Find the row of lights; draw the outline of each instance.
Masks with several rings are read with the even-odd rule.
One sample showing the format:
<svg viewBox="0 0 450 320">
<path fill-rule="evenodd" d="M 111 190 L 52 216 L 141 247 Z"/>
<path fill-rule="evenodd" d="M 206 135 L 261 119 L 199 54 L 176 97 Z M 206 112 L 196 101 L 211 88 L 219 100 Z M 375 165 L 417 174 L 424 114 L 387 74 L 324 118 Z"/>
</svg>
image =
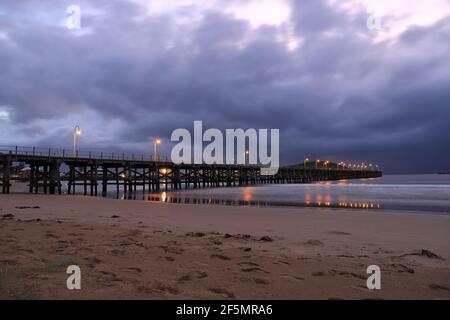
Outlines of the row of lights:
<svg viewBox="0 0 450 320">
<path fill-rule="evenodd" d="M 368 164 L 363 163 L 359 164 L 347 164 L 343 162 L 339 162 L 337 165 L 343 169 L 347 168 L 354 169 L 369 169 L 373 170 L 374 168 L 379 169 L 378 165 L 373 166 L 372 164 Z M 73 138 L 73 155 L 75 158 L 77 154 L 76 141 L 77 136 L 80 136 L 82 132 L 80 127 L 77 124 L 74 129 Z M 154 150 L 154 160 L 157 161 L 157 145 L 162 143 L 160 138 L 155 138 L 153 142 Z M 328 166 L 331 162 L 328 160 L 323 162 L 324 167 L 328 169 Z M 317 169 L 321 161 L 322 160 L 315 160 L 315 168 Z M 306 163 L 309 162 L 309 158 L 304 158 L 304 166 L 306 169 Z M 247 149 L 244 154 L 248 155 L 251 153 Z"/>
<path fill-rule="evenodd" d="M 362 164 L 348 164 L 344 162 L 339 162 L 336 167 L 344 169 L 346 168 L 353 169 L 360 169 L 358 170 L 366 169 L 375 170 L 373 169 L 379 170 L 379 166 L 377 165 L 361 163 Z M 322 162 L 324 167 L 327 168 L 331 162 L 329 160 L 323 161 L 319 160 L 314 160 L 316 170 L 318 168 L 320 163 Z M 304 161 L 304 168 L 306 168 L 306 164 L 310 161 L 309 158 L 305 158 Z"/>
<path fill-rule="evenodd" d="M 340 202 L 336 204 L 339 207 L 351 208 L 372 209 L 379 209 L 381 208 L 380 204 L 368 203 L 360 203 Z M 331 207 L 336 206 L 329 202 L 325 201 L 325 202 L 318 201 L 314 203 L 313 204 L 310 200 L 305 202 L 307 206 L 311 206 L 312 205 L 320 207 Z"/>
<path fill-rule="evenodd" d="M 77 147 L 76 145 L 77 141 L 77 137 L 81 135 L 82 133 L 82 131 L 79 125 L 77 125 L 74 127 L 73 138 L 73 157 L 77 157 Z M 153 142 L 154 148 L 154 154 L 153 154 L 155 162 L 157 159 L 157 145 L 162 143 L 160 142 L 162 142 L 160 138 L 155 138 Z"/>
<path fill-rule="evenodd" d="M 360 208 L 367 209 L 374 209 L 374 208 L 378 209 L 381 207 L 380 204 L 368 203 L 355 203 L 339 202 L 338 205 L 340 207 Z"/>
<path fill-rule="evenodd" d="M 73 138 L 73 156 L 75 157 L 77 156 L 77 152 L 76 143 L 77 136 L 80 136 L 82 132 L 80 127 L 77 124 L 74 129 Z M 155 138 L 153 142 L 154 152 L 154 159 L 156 162 L 157 158 L 157 145 L 162 143 L 160 142 L 162 142 L 160 138 Z M 251 154 L 250 153 L 249 149 L 245 150 L 245 154 L 247 155 Z"/>
</svg>

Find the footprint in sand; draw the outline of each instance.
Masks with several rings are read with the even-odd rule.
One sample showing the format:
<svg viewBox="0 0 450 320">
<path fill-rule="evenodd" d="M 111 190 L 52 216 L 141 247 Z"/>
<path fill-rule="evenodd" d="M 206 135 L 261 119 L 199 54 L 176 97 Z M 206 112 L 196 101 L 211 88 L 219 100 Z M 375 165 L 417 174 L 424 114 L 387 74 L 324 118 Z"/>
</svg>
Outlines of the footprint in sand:
<svg viewBox="0 0 450 320">
<path fill-rule="evenodd" d="M 58 252 L 64 251 L 71 247 L 72 245 L 72 243 L 67 241 L 62 240 L 58 240 L 57 242 L 57 246 L 56 251 L 60 251 Z"/>
<path fill-rule="evenodd" d="M 306 280 L 304 278 L 297 276 L 295 276 L 286 274 L 281 276 L 283 277 L 281 278 L 284 278 L 288 280 L 300 281 L 299 282 Z"/>
<path fill-rule="evenodd" d="M 94 256 L 91 256 L 84 259 L 89 263 L 93 264 L 94 265 L 100 264 L 103 261 Z"/>
<path fill-rule="evenodd" d="M 251 266 L 259 266 L 259 264 L 252 262 L 240 262 L 236 264 L 240 266 L 246 266 L 244 265 Z"/>
<path fill-rule="evenodd" d="M 125 250 L 114 249 L 111 251 L 111 255 L 112 254 L 116 256 L 119 255 L 123 255 L 125 254 Z"/>
<path fill-rule="evenodd" d="M 416 252 L 403 254 L 397 257 L 414 256 L 420 256 L 432 259 L 445 260 L 440 256 L 430 251 L 425 249 L 421 249 L 421 250 Z"/>
<path fill-rule="evenodd" d="M 182 276 L 177 279 L 178 282 L 184 282 L 193 280 L 206 278 L 209 275 L 205 272 L 201 271 L 194 271 L 186 275 Z"/>
<path fill-rule="evenodd" d="M 174 287 L 171 286 L 158 281 L 155 281 L 153 285 L 144 286 L 142 285 L 138 287 L 137 288 L 138 291 L 144 293 L 150 293 L 165 294 L 178 295 L 180 292 L 178 288 Z"/>
<path fill-rule="evenodd" d="M 342 258 L 354 258 L 356 257 L 352 255 L 348 255 L 342 254 L 343 255 L 338 255 L 335 257 Z"/>
<path fill-rule="evenodd" d="M 175 259 L 173 257 L 167 256 L 163 258 L 166 259 L 164 260 L 171 262 L 175 261 Z"/>
<path fill-rule="evenodd" d="M 282 265 L 290 265 L 292 264 L 286 261 L 280 260 L 276 260 L 278 261 L 273 262 L 273 264 Z"/>
<path fill-rule="evenodd" d="M 112 281 L 121 281 L 121 280 L 115 273 L 107 271 L 100 270 L 99 273 L 103 275 L 103 280 Z"/>
<path fill-rule="evenodd" d="M 352 272 L 349 274 L 354 277 L 362 280 L 366 280 L 368 278 L 364 275 L 359 274 Z"/>
<path fill-rule="evenodd" d="M 209 291 L 213 293 L 221 295 L 224 298 L 235 298 L 235 295 L 231 292 L 225 289 L 219 288 L 208 288 L 208 292 Z"/>
<path fill-rule="evenodd" d="M 333 230 L 328 232 L 329 234 L 342 235 L 351 235 L 351 233 L 346 232 L 337 230 Z"/>
<path fill-rule="evenodd" d="M 137 273 L 141 273 L 142 271 L 143 270 L 137 267 L 127 267 L 129 268 L 124 268 L 124 269 L 132 271 Z"/>
<path fill-rule="evenodd" d="M 41 207 L 37 206 L 17 206 L 14 208 L 19 209 L 31 209 L 29 208 L 34 209 L 38 209 Z"/>
<path fill-rule="evenodd" d="M 47 232 L 45 236 L 45 238 L 52 238 L 57 239 L 60 238 L 56 235 L 50 232 Z"/>
<path fill-rule="evenodd" d="M 265 285 L 269 284 L 270 283 L 266 280 L 261 278 L 252 278 L 253 280 L 256 284 Z"/>
<path fill-rule="evenodd" d="M 157 247 L 163 250 L 167 253 L 178 254 L 182 254 L 184 251 L 185 250 L 179 247 L 172 246 L 166 245 L 162 245 Z"/>
<path fill-rule="evenodd" d="M 227 256 L 219 254 L 213 254 L 209 257 L 211 258 L 215 258 L 223 260 L 231 260 L 231 258 Z"/>
<path fill-rule="evenodd" d="M 240 234 L 232 235 L 227 233 L 225 234 L 224 234 L 223 238 L 227 239 L 230 238 L 246 240 L 254 239 L 255 238 L 248 234 Z"/>
<path fill-rule="evenodd" d="M 429 285 L 430 288 L 434 290 L 441 290 L 445 291 L 450 292 L 450 288 L 446 287 L 445 286 L 433 283 Z"/>
<path fill-rule="evenodd" d="M 178 295 L 180 292 L 177 288 L 168 286 L 161 286 L 156 288 L 156 290 L 160 292 L 167 293 L 174 295 Z"/>
<path fill-rule="evenodd" d="M 403 272 L 414 274 L 415 272 L 415 270 L 405 265 L 401 264 L 390 264 L 390 266 L 394 268 L 394 271 L 400 273 L 405 273 Z"/>
<path fill-rule="evenodd" d="M 368 278 L 364 275 L 358 274 L 354 272 L 341 271 L 335 270 L 330 270 L 328 273 L 331 275 L 349 276 L 351 276 L 362 280 L 366 280 Z"/>
<path fill-rule="evenodd" d="M 204 237 L 206 234 L 202 232 L 190 232 L 186 234 L 186 236 L 193 237 Z"/>
<path fill-rule="evenodd" d="M 26 223 L 35 222 L 39 222 L 43 221 L 39 218 L 35 219 L 30 219 L 24 220 L 22 221 Z"/>
<path fill-rule="evenodd" d="M 80 236 L 83 234 L 81 233 L 68 233 L 69 236 Z"/>
<path fill-rule="evenodd" d="M 262 285 L 266 285 L 269 284 L 269 281 L 266 280 L 261 278 L 254 278 L 256 277 L 250 278 L 243 277 L 239 279 L 243 282 L 252 282 L 256 284 Z"/>
<path fill-rule="evenodd" d="M 343 276 L 351 276 L 362 280 L 366 280 L 367 279 L 366 276 L 358 274 L 353 272 L 343 271 L 333 269 L 326 271 L 322 271 L 314 272 L 313 271 L 312 276 L 323 276 L 327 275 L 336 276 L 336 275 Z"/>
<path fill-rule="evenodd" d="M 135 236 L 139 236 L 142 235 L 142 231 L 136 229 L 132 230 L 125 234 L 128 236 L 132 236 L 131 237 Z"/>
<path fill-rule="evenodd" d="M 258 267 L 252 267 L 248 268 L 242 268 L 241 271 L 244 272 L 254 272 L 269 273 L 269 272 Z"/>
<path fill-rule="evenodd" d="M 304 245 L 314 246 L 318 246 L 323 245 L 323 242 L 319 240 L 312 239 L 310 240 L 305 241 L 307 242 L 303 242 Z"/>
</svg>

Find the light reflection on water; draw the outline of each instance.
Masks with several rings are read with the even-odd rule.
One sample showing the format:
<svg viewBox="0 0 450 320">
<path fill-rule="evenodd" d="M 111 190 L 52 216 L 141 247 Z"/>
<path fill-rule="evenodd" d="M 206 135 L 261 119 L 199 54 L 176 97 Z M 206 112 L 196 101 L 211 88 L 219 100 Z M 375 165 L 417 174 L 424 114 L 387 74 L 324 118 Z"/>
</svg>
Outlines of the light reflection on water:
<svg viewBox="0 0 450 320">
<path fill-rule="evenodd" d="M 402 176 L 385 176 L 381 178 L 372 178 L 368 179 L 331 181 L 307 184 L 281 185 L 262 185 L 258 186 L 211 189 L 193 189 L 169 192 L 163 194 L 159 193 L 147 195 L 146 200 L 179 203 L 259 206 L 282 206 L 336 208 L 373 210 L 386 209 L 430 212 L 450 214 L 450 177 L 438 175 L 406 175 Z"/>
<path fill-rule="evenodd" d="M 450 175 L 408 175 L 398 176 L 392 175 L 379 178 L 352 180 L 329 181 L 309 184 L 263 185 L 243 187 L 232 187 L 197 189 L 192 189 L 145 194 L 138 188 L 136 193 L 129 194 L 110 192 L 108 197 L 126 200 L 136 200 L 157 201 L 171 203 L 203 204 L 258 206 L 276 206 L 363 209 L 372 210 L 385 209 L 418 211 L 450 214 Z M 15 183 L 15 192 L 27 192 L 26 184 Z M 81 194 L 82 188 L 78 188 L 76 194 Z"/>
<path fill-rule="evenodd" d="M 268 197 L 263 197 L 264 191 L 272 190 L 274 186 L 252 186 L 250 187 L 241 187 L 225 189 L 231 191 L 225 191 L 221 188 L 222 192 L 217 189 L 204 189 L 184 191 L 163 192 L 159 193 L 148 194 L 144 196 L 144 200 L 151 201 L 171 203 L 196 204 L 210 204 L 236 206 L 254 206 L 263 207 L 270 206 L 311 207 L 347 208 L 364 209 L 381 209 L 380 203 L 358 202 L 349 202 L 345 201 L 345 196 L 341 195 L 338 196 L 339 201 L 334 201 L 332 194 L 328 193 L 317 193 L 313 196 L 311 192 L 307 191 L 304 196 L 303 201 L 292 201 L 292 199 L 283 198 L 283 195 L 272 195 Z M 322 183 L 329 189 L 331 183 Z M 340 186 L 346 183 L 344 181 L 339 181 Z"/>
<path fill-rule="evenodd" d="M 159 194 L 155 194 L 147 195 L 144 200 L 155 202 L 160 202 L 184 204 L 203 204 L 237 206 L 246 206 L 269 207 L 316 207 L 343 208 L 366 209 L 380 209 L 382 205 L 371 203 L 352 203 L 340 202 L 336 204 L 330 201 L 321 202 L 323 201 L 312 202 L 308 201 L 304 203 L 280 201 L 250 200 L 250 198 L 237 200 L 229 199 L 224 199 L 209 197 L 195 197 L 173 196 L 169 196 L 166 191 Z M 122 199 L 126 199 L 126 197 L 122 197 Z"/>
</svg>

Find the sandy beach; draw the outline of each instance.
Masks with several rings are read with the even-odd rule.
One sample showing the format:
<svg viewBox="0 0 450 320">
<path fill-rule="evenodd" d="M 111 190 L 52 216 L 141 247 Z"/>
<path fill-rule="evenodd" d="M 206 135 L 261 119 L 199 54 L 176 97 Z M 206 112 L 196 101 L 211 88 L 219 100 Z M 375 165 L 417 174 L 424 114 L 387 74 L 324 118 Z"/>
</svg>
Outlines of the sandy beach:
<svg viewBox="0 0 450 320">
<path fill-rule="evenodd" d="M 78 196 L 57 196 L 13 194 L 0 196 L 0 299 L 246 299 L 450 299 L 450 216 L 422 213 L 333 209 L 232 207 L 213 205 L 189 205 L 136 201 L 130 201 Z M 68 290 L 66 286 L 66 268 L 70 265 L 80 265 L 82 276 L 82 290 Z M 368 290 L 366 268 L 370 265 L 378 265 L 381 269 L 382 290 Z"/>
</svg>

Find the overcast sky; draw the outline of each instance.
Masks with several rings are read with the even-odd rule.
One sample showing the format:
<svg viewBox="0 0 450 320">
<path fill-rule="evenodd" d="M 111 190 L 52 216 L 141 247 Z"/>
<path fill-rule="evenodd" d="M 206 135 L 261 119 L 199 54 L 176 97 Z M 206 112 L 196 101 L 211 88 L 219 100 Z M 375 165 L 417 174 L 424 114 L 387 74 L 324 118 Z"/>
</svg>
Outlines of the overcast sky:
<svg viewBox="0 0 450 320">
<path fill-rule="evenodd" d="M 79 142 L 79 149 L 120 150 L 151 153 L 151 138 L 157 136 L 162 138 L 161 153 L 170 154 L 169 134 L 176 128 L 192 128 L 193 120 L 203 120 L 204 127 L 227 128 L 280 128 L 281 163 L 289 164 L 302 162 L 304 157 L 337 161 L 377 163 L 388 173 L 426 173 L 450 168 L 450 0 L 337 0 L 333 1 L 313 0 L 184 0 L 112 1 L 1 0 L 0 5 L 0 144 L 71 148 L 73 127 L 78 124 L 84 130 Z M 81 8 L 81 30 L 67 29 L 67 7 L 73 4 Z"/>
</svg>

